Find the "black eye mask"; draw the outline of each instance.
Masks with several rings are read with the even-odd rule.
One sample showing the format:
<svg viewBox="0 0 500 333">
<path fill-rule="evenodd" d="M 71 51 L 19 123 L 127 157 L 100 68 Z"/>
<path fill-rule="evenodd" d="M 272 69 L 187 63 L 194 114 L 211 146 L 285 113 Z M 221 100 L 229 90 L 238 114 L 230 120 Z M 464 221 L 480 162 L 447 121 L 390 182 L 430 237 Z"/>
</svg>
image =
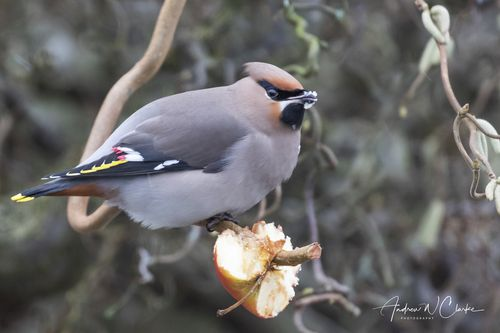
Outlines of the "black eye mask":
<svg viewBox="0 0 500 333">
<path fill-rule="evenodd" d="M 291 91 L 283 90 L 277 88 L 267 81 L 265 80 L 261 80 L 257 82 L 261 86 L 266 90 L 266 93 L 270 99 L 277 101 L 281 101 L 286 100 L 290 98 L 299 96 L 303 94 L 304 90 L 300 89 L 296 89 Z"/>
</svg>

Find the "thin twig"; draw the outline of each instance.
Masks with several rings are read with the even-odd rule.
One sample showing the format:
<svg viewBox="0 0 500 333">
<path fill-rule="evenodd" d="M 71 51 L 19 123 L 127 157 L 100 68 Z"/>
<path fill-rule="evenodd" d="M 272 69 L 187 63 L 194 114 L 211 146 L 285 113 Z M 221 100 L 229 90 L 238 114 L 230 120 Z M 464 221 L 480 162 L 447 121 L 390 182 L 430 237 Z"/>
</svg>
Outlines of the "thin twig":
<svg viewBox="0 0 500 333">
<path fill-rule="evenodd" d="M 322 132 L 323 131 L 322 124 L 322 120 L 320 115 L 319 112 L 316 107 L 312 107 L 309 111 L 308 115 L 311 123 L 311 132 L 310 130 L 312 140 L 316 143 L 317 143 L 321 142 Z"/>
<path fill-rule="evenodd" d="M 472 169 L 473 175 L 473 177 L 470 189 L 470 196 L 475 199 L 481 199 L 485 197 L 485 193 L 478 193 L 477 190 L 479 184 L 480 178 L 480 163 L 478 160 L 474 160 L 474 164 Z"/>
<path fill-rule="evenodd" d="M 335 154 L 331 148 L 325 144 L 323 143 L 318 143 L 317 149 L 322 153 L 322 155 L 326 160 L 326 161 L 331 169 L 336 169 L 336 168 L 338 164 L 338 160 Z"/>
<path fill-rule="evenodd" d="M 260 274 L 255 282 L 252 286 L 250 290 L 239 300 L 235 303 L 228 307 L 224 309 L 219 309 L 216 313 L 217 317 L 221 317 L 227 314 L 237 308 L 245 302 L 257 289 L 261 284 L 266 275 L 270 268 L 270 266 L 268 266 L 266 270 L 261 274 Z"/>
<path fill-rule="evenodd" d="M 226 230 L 231 230 L 235 232 L 235 233 L 239 233 L 243 232 L 244 228 L 235 223 L 231 221 L 221 221 L 211 228 L 216 232 L 221 233 Z M 206 221 L 201 222 L 205 225 L 206 225 L 207 221 Z"/>
<path fill-rule="evenodd" d="M 306 31 L 308 23 L 302 16 L 298 15 L 293 6 L 289 0 L 283 0 L 284 11 L 285 19 L 293 25 L 296 37 L 301 40 L 306 44 L 307 48 L 306 65 L 291 65 L 286 68 L 288 71 L 293 72 L 301 76 L 305 77 L 318 72 L 319 68 L 319 53 L 322 42 L 318 37 Z"/>
<path fill-rule="evenodd" d="M 427 74 L 426 72 L 419 72 L 415 78 L 412 82 L 410 86 L 403 96 L 400 103 L 400 107 L 405 106 L 408 102 L 409 101 L 414 98 L 415 95 L 417 90 L 421 85 Z"/>
<path fill-rule="evenodd" d="M 462 122 L 463 118 L 458 115 L 457 115 L 454 120 L 453 125 L 453 133 L 455 141 L 456 144 L 459 151 L 466 162 L 471 169 L 473 169 L 473 162 L 462 143 L 460 135 L 460 126 Z"/>
<path fill-rule="evenodd" d="M 484 133 L 491 137 L 495 137 L 497 136 L 487 132 L 478 125 L 473 116 L 469 114 L 469 105 L 467 104 L 461 106 L 453 90 L 449 77 L 446 44 L 440 43 L 436 40 L 440 56 L 440 67 L 441 79 L 444 90 L 448 100 L 453 109 L 458 115 L 467 118 L 464 120 L 469 130 L 469 147 L 474 154 L 487 169 L 490 178 L 494 176 L 495 174 L 487 158 L 479 151 L 478 147 L 476 131 L 479 129 Z M 445 32 L 446 38 L 449 39 L 448 36 L 449 32 Z"/>
<path fill-rule="evenodd" d="M 282 199 L 282 187 L 283 186 L 279 185 L 273 190 L 274 197 L 273 201 L 271 205 L 272 206 L 267 207 L 267 198 L 265 198 L 260 202 L 259 207 L 258 213 L 256 217 L 257 221 L 261 220 L 277 211 L 280 208 Z"/>
<path fill-rule="evenodd" d="M 335 8 L 321 3 L 294 3 L 294 7 L 298 10 L 318 10 L 325 13 L 338 20 L 341 21 L 343 16 L 344 10 Z"/>
<path fill-rule="evenodd" d="M 0 117 L 0 172 L 4 171 L 2 169 L 3 166 L 1 162 L 6 160 L 3 157 L 4 146 L 11 131 L 13 129 L 14 121 L 13 117 L 9 114 L 8 113 Z M 3 184 L 2 185 L 2 181 L 0 178 L 0 190 L 2 190 Z"/>
<path fill-rule="evenodd" d="M 500 135 L 487 132 L 477 121 L 477 119 L 471 114 L 468 113 L 464 114 L 464 118 L 465 117 L 473 123 L 482 133 L 491 138 L 496 139 L 500 139 Z"/>
<path fill-rule="evenodd" d="M 471 150 L 479 161 L 484 165 L 488 173 L 489 178 L 494 179 L 496 179 L 496 176 L 490 163 L 489 162 L 488 158 L 479 150 L 479 142 L 477 142 L 478 137 L 477 134 L 477 127 L 476 127 L 470 122 L 466 123 L 469 127 L 469 146 Z"/>
<path fill-rule="evenodd" d="M 176 27 L 185 4 L 187 0 L 165 0 L 160 11 L 150 43 L 143 57 L 124 75 L 115 83 L 108 93 L 97 115 L 82 156 L 81 162 L 92 154 L 106 139 L 112 132 L 125 103 L 132 94 L 154 76 L 164 61 L 171 46 Z M 110 207 L 104 204 L 91 214 L 87 215 L 89 197 L 70 197 L 68 201 L 67 213 L 69 223 L 76 231 L 85 232 L 99 229 L 112 219 L 118 215 L 120 211 L 114 207 Z"/>
<path fill-rule="evenodd" d="M 415 0 L 415 4 L 420 11 L 423 11 L 428 9 L 428 4 L 423 0 Z"/>
<path fill-rule="evenodd" d="M 376 223 L 372 217 L 368 216 L 364 216 L 363 218 L 365 221 L 370 237 L 369 237 L 373 245 L 375 251 L 378 255 L 380 265 L 382 269 L 382 275 L 384 282 L 387 287 L 393 287 L 395 283 L 394 275 L 391 263 L 385 242 L 383 237 Z"/>
<path fill-rule="evenodd" d="M 304 188 L 304 193 L 306 205 L 306 209 L 308 220 L 310 233 L 310 237 L 311 241 L 316 242 L 319 240 L 319 233 L 317 220 L 315 212 L 314 195 L 315 178 L 317 170 L 312 169 L 307 176 L 306 181 Z"/>
<path fill-rule="evenodd" d="M 315 331 L 313 331 L 306 327 L 304 323 L 303 316 L 306 307 L 302 306 L 303 307 L 298 307 L 295 309 L 293 319 L 294 319 L 294 323 L 298 331 L 302 333 L 318 333 Z"/>
<path fill-rule="evenodd" d="M 106 233 L 106 242 L 103 242 L 95 262 L 85 273 L 83 277 L 79 280 L 78 284 L 66 293 L 65 298 L 68 304 L 68 311 L 63 319 L 61 319 L 62 332 L 74 332 L 77 325 L 80 324 L 84 317 L 84 309 L 91 306 L 92 298 L 96 296 L 98 286 L 102 286 L 102 283 L 105 276 L 104 272 L 112 267 L 112 263 L 116 261 L 116 257 L 123 244 L 127 239 L 127 234 L 126 229 L 118 226 L 112 233 Z"/>
<path fill-rule="evenodd" d="M 157 255 L 153 256 L 145 248 L 141 247 L 138 249 L 139 259 L 138 267 L 138 271 L 141 277 L 141 283 L 148 283 L 153 281 L 154 277 L 149 268 L 154 265 L 159 264 L 170 264 L 179 261 L 189 254 L 193 248 L 197 243 L 201 235 L 201 228 L 197 226 L 192 226 L 181 248 L 175 252 L 170 254 Z"/>
<path fill-rule="evenodd" d="M 312 169 L 306 179 L 304 190 L 307 217 L 310 233 L 310 239 L 313 243 L 319 241 L 319 235 L 317 217 L 316 218 L 314 199 L 314 181 L 316 170 Z M 333 278 L 325 274 L 321 260 L 315 260 L 313 263 L 313 273 L 317 282 L 323 285 L 326 290 L 338 291 L 339 292 L 345 294 L 349 293 L 350 288 L 340 283 Z"/>
<path fill-rule="evenodd" d="M 139 260 L 137 268 L 138 272 L 140 275 L 140 283 L 146 284 L 151 282 L 154 280 L 154 276 L 151 272 L 149 268 L 151 264 L 153 258 L 149 252 L 149 251 L 142 247 L 141 246 L 138 250 Z"/>
<path fill-rule="evenodd" d="M 294 301 L 294 305 L 299 308 L 326 301 L 333 303 L 337 303 L 343 307 L 343 308 L 354 316 L 358 317 L 361 313 L 361 309 L 353 303 L 348 300 L 341 294 L 334 292 L 326 292 L 328 293 L 312 294 L 298 298 Z"/>
<path fill-rule="evenodd" d="M 187 44 L 187 50 L 189 54 L 193 60 L 193 64 L 189 67 L 192 69 L 193 77 L 193 81 L 186 86 L 187 90 L 191 90 L 200 89 L 206 87 L 208 80 L 208 70 L 212 65 L 214 61 L 209 56 L 205 46 L 201 40 L 197 38 L 190 38 Z"/>
<path fill-rule="evenodd" d="M 439 52 L 441 80 L 445 94 L 451 106 L 457 115 L 453 125 L 453 130 L 455 141 L 460 152 L 473 172 L 473 179 L 470 192 L 474 199 L 483 195 L 476 193 L 477 184 L 479 176 L 470 156 L 469 156 L 460 139 L 460 124 L 463 120 L 469 131 L 469 148 L 475 156 L 485 167 L 488 173 L 489 179 L 497 178 L 488 159 L 480 150 L 477 140 L 477 130 L 492 138 L 496 139 L 500 138 L 500 136 L 487 132 L 479 125 L 474 116 L 470 114 L 468 103 L 462 106 L 459 102 L 453 90 L 449 76 L 446 42 L 450 40 L 449 31 L 441 31 L 444 38 L 441 40 L 435 39 Z M 426 2 L 422 0 L 416 0 L 415 4 L 421 11 L 426 12 L 430 11 Z"/>
<path fill-rule="evenodd" d="M 139 286 L 139 285 L 136 281 L 128 286 L 126 290 L 118 300 L 110 306 L 104 311 L 104 316 L 106 319 L 110 319 L 114 317 L 116 314 L 118 312 L 126 306 L 132 298 L 136 292 Z"/>
<path fill-rule="evenodd" d="M 255 219 L 256 220 L 258 221 L 263 219 L 265 215 L 265 213 L 267 209 L 267 197 L 264 197 L 259 203 L 258 207 L 258 211 L 256 216 Z"/>
<path fill-rule="evenodd" d="M 13 116 L 7 113 L 7 114 L 1 116 L 0 119 L 0 161 L 2 158 L 3 152 L 6 140 L 11 132 L 12 128 L 13 130 L 14 120 Z"/>
<path fill-rule="evenodd" d="M 449 102 L 453 109 L 457 114 L 461 114 L 463 109 L 461 105 L 458 101 L 452 88 L 449 77 L 447 55 L 446 44 L 441 44 L 436 41 L 439 50 L 440 56 L 440 69 L 441 79 L 444 90 Z"/>
<path fill-rule="evenodd" d="M 180 260 L 190 253 L 193 248 L 197 243 L 201 235 L 202 229 L 196 226 L 192 226 L 181 248 L 175 252 L 170 254 L 166 254 L 154 256 L 150 264 L 150 265 L 159 264 L 168 264 L 176 262 Z"/>
</svg>

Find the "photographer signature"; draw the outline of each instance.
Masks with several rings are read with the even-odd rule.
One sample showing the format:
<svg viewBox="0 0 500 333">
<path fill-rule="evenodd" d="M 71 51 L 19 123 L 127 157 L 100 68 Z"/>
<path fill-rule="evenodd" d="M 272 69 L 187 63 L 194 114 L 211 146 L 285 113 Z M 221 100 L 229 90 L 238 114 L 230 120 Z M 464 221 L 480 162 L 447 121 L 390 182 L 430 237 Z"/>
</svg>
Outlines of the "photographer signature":
<svg viewBox="0 0 500 333">
<path fill-rule="evenodd" d="M 433 319 L 435 315 L 447 320 L 458 313 L 462 313 L 466 314 L 471 313 L 482 312 L 486 310 L 474 307 L 468 304 L 462 305 L 453 302 L 452 296 L 447 296 L 442 299 L 438 295 L 435 303 L 421 303 L 415 306 L 411 306 L 406 303 L 404 305 L 400 304 L 400 300 L 399 296 L 395 296 L 386 301 L 382 306 L 373 308 L 373 309 L 378 310 L 381 316 L 385 317 L 388 310 L 390 314 L 390 321 L 393 322 L 395 314 L 400 314 L 402 319 Z"/>
</svg>

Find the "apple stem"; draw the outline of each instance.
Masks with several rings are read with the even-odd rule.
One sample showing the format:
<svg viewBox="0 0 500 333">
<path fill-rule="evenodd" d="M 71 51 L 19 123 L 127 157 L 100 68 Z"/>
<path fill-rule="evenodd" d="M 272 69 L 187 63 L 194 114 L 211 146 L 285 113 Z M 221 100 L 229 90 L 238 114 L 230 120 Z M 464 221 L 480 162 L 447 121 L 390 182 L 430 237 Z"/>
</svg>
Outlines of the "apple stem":
<svg viewBox="0 0 500 333">
<path fill-rule="evenodd" d="M 268 265 L 267 269 L 261 274 L 259 276 L 256 281 L 248 292 L 239 300 L 235 303 L 228 307 L 224 309 L 218 309 L 216 313 L 217 317 L 221 317 L 227 314 L 237 308 L 245 302 L 256 290 L 261 284 L 268 271 L 269 271 L 270 265 Z"/>
<path fill-rule="evenodd" d="M 322 249 L 319 243 L 315 242 L 314 243 L 292 250 L 281 250 L 275 257 L 272 262 L 274 264 L 280 266 L 295 266 L 303 263 L 309 260 L 319 259 L 321 255 Z"/>
</svg>

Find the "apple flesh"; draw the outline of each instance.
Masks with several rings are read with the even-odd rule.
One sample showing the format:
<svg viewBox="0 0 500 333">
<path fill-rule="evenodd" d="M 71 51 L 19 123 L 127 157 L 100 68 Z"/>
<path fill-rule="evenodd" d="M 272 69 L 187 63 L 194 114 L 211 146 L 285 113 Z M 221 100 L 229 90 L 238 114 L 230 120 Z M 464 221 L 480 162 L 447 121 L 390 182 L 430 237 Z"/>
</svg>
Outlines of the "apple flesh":
<svg viewBox="0 0 500 333">
<path fill-rule="evenodd" d="M 294 288 L 298 283 L 297 274 L 302 266 L 278 266 L 270 263 L 275 255 L 282 250 L 292 250 L 293 248 L 289 237 L 285 236 L 280 226 L 261 221 L 253 225 L 252 230 L 246 229 L 238 233 L 228 229 L 222 232 L 218 237 L 214 247 L 214 262 L 218 278 L 226 290 L 237 300 L 242 299 L 252 288 L 260 276 L 264 275 L 260 284 L 242 305 L 249 311 L 260 318 L 271 318 L 277 316 L 289 303 L 295 294 Z"/>
</svg>

